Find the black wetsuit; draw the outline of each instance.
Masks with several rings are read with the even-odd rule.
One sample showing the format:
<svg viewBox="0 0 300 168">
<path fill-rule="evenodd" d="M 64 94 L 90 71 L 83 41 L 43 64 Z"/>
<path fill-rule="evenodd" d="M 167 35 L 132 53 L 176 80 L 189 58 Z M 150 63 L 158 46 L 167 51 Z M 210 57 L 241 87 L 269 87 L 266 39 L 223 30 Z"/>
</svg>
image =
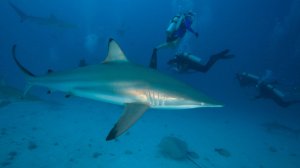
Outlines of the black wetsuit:
<svg viewBox="0 0 300 168">
<path fill-rule="evenodd" d="M 171 66 L 176 66 L 177 70 L 181 72 L 185 72 L 189 70 L 193 70 L 205 73 L 206 72 L 220 59 L 225 59 L 232 58 L 235 56 L 227 53 L 229 53 L 229 50 L 227 49 L 223 51 L 210 57 L 206 64 L 203 64 L 190 58 L 189 56 L 184 54 L 184 53 L 177 54 L 174 58 L 168 61 L 168 64 Z M 149 67 L 155 69 L 157 69 L 157 49 L 153 49 L 153 51 L 150 62 Z"/>
<path fill-rule="evenodd" d="M 231 58 L 234 56 L 232 55 L 228 55 L 229 51 L 230 50 L 225 50 L 217 54 L 211 56 L 208 61 L 204 64 L 189 57 L 189 55 L 183 54 L 177 54 L 176 57 L 168 61 L 168 64 L 172 66 L 174 66 L 175 65 L 178 71 L 181 72 L 185 72 L 189 70 L 194 70 L 200 72 L 206 73 L 219 59 L 224 59 Z"/>
<path fill-rule="evenodd" d="M 291 105 L 300 102 L 297 100 L 285 100 L 285 96 L 277 93 L 275 92 L 280 92 L 279 90 L 272 85 L 264 82 L 263 82 L 259 84 L 258 83 L 257 87 L 259 91 L 259 95 L 255 97 L 256 99 L 259 98 L 269 98 L 271 99 L 280 106 L 283 107 L 287 107 Z"/>
<path fill-rule="evenodd" d="M 240 86 L 244 87 L 247 86 L 256 86 L 258 83 L 260 79 L 259 77 L 254 75 L 243 72 L 244 73 L 237 73 L 236 75 L 236 79 L 238 79 Z"/>
<path fill-rule="evenodd" d="M 272 83 L 277 83 L 277 81 L 265 82 L 260 80 L 260 78 L 254 75 L 246 73 L 238 73 L 236 76 L 241 86 L 253 86 L 257 88 L 259 93 L 256 97 L 255 95 L 255 99 L 264 98 L 272 99 L 275 103 L 282 107 L 287 107 L 291 105 L 296 103 L 300 103 L 300 101 L 298 100 L 287 100 L 286 97 L 282 92 L 272 85 Z"/>
</svg>

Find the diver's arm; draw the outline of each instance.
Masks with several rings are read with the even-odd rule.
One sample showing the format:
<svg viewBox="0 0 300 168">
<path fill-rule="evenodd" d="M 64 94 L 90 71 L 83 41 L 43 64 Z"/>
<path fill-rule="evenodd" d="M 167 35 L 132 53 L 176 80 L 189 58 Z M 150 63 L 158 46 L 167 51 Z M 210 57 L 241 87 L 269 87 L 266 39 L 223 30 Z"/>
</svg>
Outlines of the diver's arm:
<svg viewBox="0 0 300 168">
<path fill-rule="evenodd" d="M 185 28 L 192 33 L 198 38 L 199 35 L 198 32 L 195 31 L 190 27 Z"/>
</svg>

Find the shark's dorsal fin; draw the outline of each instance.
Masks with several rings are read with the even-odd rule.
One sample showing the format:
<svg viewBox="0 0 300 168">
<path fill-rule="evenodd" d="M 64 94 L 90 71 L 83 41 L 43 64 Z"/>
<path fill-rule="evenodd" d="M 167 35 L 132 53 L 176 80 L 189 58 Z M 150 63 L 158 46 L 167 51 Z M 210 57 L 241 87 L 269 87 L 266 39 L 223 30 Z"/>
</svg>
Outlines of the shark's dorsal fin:
<svg viewBox="0 0 300 168">
<path fill-rule="evenodd" d="M 110 40 L 109 38 L 108 49 L 108 54 L 104 61 L 103 62 L 103 63 L 114 62 L 128 62 L 128 61 L 125 55 L 120 47 L 116 41 L 111 38 Z"/>
</svg>

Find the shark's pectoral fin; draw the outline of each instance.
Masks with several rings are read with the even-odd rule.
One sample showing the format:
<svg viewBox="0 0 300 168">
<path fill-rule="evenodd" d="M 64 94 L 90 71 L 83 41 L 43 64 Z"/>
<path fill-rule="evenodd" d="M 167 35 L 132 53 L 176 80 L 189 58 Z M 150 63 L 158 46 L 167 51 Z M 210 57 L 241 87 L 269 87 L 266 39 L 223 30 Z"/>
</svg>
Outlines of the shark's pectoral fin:
<svg viewBox="0 0 300 168">
<path fill-rule="evenodd" d="M 149 107 L 147 104 L 139 103 L 129 103 L 125 105 L 125 108 L 124 112 L 117 123 L 114 126 L 111 130 L 106 139 L 107 141 L 115 139 L 117 137 L 123 133 L 133 125 L 143 114 Z"/>
<path fill-rule="evenodd" d="M 24 91 L 23 96 L 24 98 L 30 89 L 31 89 L 32 85 L 28 84 L 27 84 Z"/>
</svg>

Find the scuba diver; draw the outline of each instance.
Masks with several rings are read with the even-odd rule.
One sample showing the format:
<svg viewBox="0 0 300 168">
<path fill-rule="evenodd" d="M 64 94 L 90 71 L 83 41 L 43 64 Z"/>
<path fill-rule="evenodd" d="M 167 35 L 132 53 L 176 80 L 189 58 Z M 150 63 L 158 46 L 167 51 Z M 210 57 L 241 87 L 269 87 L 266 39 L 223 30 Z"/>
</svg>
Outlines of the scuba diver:
<svg viewBox="0 0 300 168">
<path fill-rule="evenodd" d="M 247 73 L 243 72 L 244 73 L 238 73 L 237 72 L 236 77 L 242 87 L 247 86 L 255 86 L 257 89 L 259 93 L 255 98 L 256 99 L 262 98 L 271 99 L 277 104 L 282 107 L 287 107 L 291 105 L 296 103 L 300 103 L 300 100 L 288 100 L 287 95 L 285 95 L 285 94 L 273 85 L 277 84 L 277 81 L 268 81 L 252 74 Z"/>
<path fill-rule="evenodd" d="M 166 31 L 166 36 L 167 34 L 166 41 L 166 42 L 156 47 L 156 49 L 159 49 L 167 47 L 172 47 L 176 46 L 185 35 L 187 31 L 191 32 L 192 33 L 197 37 L 200 35 L 195 31 L 193 30 L 191 26 L 193 22 L 193 19 L 194 15 L 192 12 L 188 12 L 180 15 L 174 16 L 169 25 Z"/>
<path fill-rule="evenodd" d="M 202 72 L 204 73 L 208 71 L 218 60 L 223 59 L 230 59 L 234 57 L 234 55 L 230 54 L 228 49 L 227 49 L 223 51 L 214 55 L 210 56 L 209 60 L 204 64 L 202 63 L 200 58 L 192 54 L 185 52 L 180 52 L 176 54 L 174 58 L 168 61 L 168 65 L 174 69 L 179 72 L 187 72 L 191 70 Z M 157 50 L 155 49 L 154 48 L 153 53 L 150 62 L 149 67 L 153 69 L 157 69 Z"/>
<path fill-rule="evenodd" d="M 238 80 L 241 87 L 252 86 L 256 86 L 256 85 L 260 79 L 258 76 L 244 72 L 242 73 L 237 73 L 236 75 L 236 79 Z"/>
<path fill-rule="evenodd" d="M 184 36 L 185 36 L 186 32 L 188 31 L 192 33 L 198 38 L 199 34 L 195 31 L 193 30 L 191 26 L 193 22 L 193 19 L 194 15 L 192 12 L 189 12 L 174 16 L 169 25 L 166 31 L 166 36 L 167 34 L 166 41 L 166 42 L 154 48 L 152 54 L 150 62 L 150 67 L 156 69 L 157 55 L 157 50 L 159 49 L 171 47 L 176 47 Z"/>
<path fill-rule="evenodd" d="M 206 63 L 207 64 L 204 64 L 202 63 L 200 58 L 196 56 L 186 52 L 181 52 L 176 54 L 174 58 L 168 61 L 168 65 L 172 67 L 177 71 L 180 72 L 186 72 L 190 70 L 192 70 L 201 72 L 206 73 L 218 60 L 223 59 L 229 59 L 234 57 L 234 55 L 230 54 L 228 49 L 225 50 L 219 53 L 212 55 Z"/>
</svg>

